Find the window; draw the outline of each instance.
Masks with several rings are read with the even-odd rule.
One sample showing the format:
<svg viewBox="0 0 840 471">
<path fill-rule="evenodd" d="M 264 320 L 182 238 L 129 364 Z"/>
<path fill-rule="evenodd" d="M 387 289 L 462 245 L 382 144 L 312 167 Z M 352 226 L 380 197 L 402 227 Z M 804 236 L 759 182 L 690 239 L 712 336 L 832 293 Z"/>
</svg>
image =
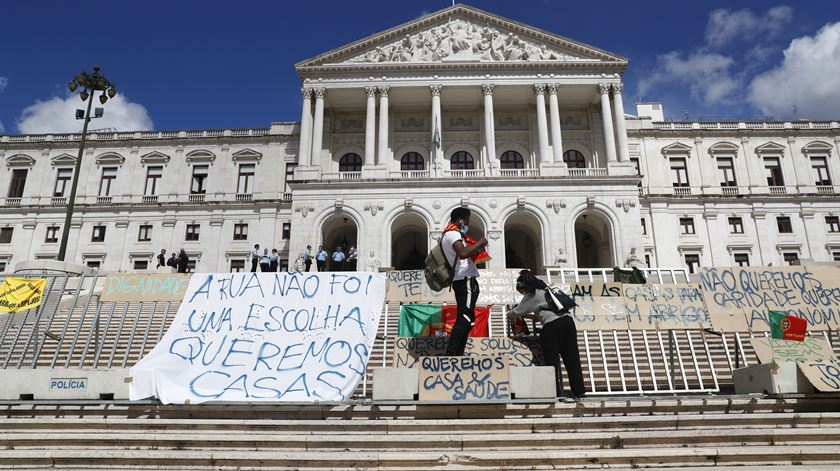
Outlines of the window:
<svg viewBox="0 0 840 471">
<path fill-rule="evenodd" d="M 750 266 L 749 259 L 749 254 L 747 253 L 735 253 L 734 255 L 734 259 L 735 265 L 740 266 Z"/>
<path fill-rule="evenodd" d="M 778 216 L 777 219 L 777 226 L 779 234 L 786 234 L 793 233 L 791 221 L 790 217 Z"/>
<path fill-rule="evenodd" d="M 800 265 L 798 253 L 794 252 L 785 252 L 787 253 L 783 253 L 783 259 L 785 264 L 791 266 Z"/>
<path fill-rule="evenodd" d="M 0 243 L 5 244 L 11 243 L 13 234 L 13 227 L 5 227 L 0 229 Z"/>
<path fill-rule="evenodd" d="M 8 196 L 10 198 L 18 198 L 22 197 L 26 181 L 28 171 L 25 169 L 13 169 Z"/>
<path fill-rule="evenodd" d="M 186 272 L 191 273 L 195 271 L 197 261 L 193 258 L 191 257 L 187 262 Z"/>
<path fill-rule="evenodd" d="M 63 197 L 68 189 L 73 172 L 73 168 L 59 168 L 57 171 L 57 176 L 53 196 L 56 197 Z"/>
<path fill-rule="evenodd" d="M 514 151 L 505 151 L 501 156 L 500 161 L 501 169 L 524 169 L 524 161 L 522 157 L 518 152 Z"/>
<path fill-rule="evenodd" d="M 640 162 L 639 158 L 630 158 L 631 163 L 633 163 L 636 172 L 635 175 L 640 176 L 641 176 Z"/>
<path fill-rule="evenodd" d="M 357 154 L 353 153 L 349 153 L 342 156 L 339 161 L 339 172 L 357 172 L 361 171 L 362 163 L 362 158 Z"/>
<path fill-rule="evenodd" d="M 717 158 L 717 165 L 720 181 L 720 187 L 732 187 L 737 186 L 734 170 L 733 158 Z"/>
<path fill-rule="evenodd" d="M 811 162 L 815 177 L 815 185 L 820 186 L 827 186 L 832 184 L 828 171 L 827 161 L 826 157 L 811 157 Z"/>
<path fill-rule="evenodd" d="M 474 161 L 472 155 L 467 152 L 463 151 L 459 151 L 454 153 L 451 157 L 450 162 L 450 168 L 453 170 L 470 170 L 475 168 Z"/>
<path fill-rule="evenodd" d="M 700 265 L 700 256 L 697 254 L 686 254 L 684 257 L 685 264 L 690 274 L 698 273 L 697 272 Z"/>
<path fill-rule="evenodd" d="M 159 188 L 159 181 L 162 177 L 163 166 L 151 166 L 147 168 L 146 186 L 145 186 L 144 195 L 151 196 L 156 195 Z"/>
<path fill-rule="evenodd" d="M 148 268 L 148 261 L 144 260 L 135 260 L 133 263 L 133 269 L 136 270 L 147 270 Z"/>
<path fill-rule="evenodd" d="M 247 240 L 248 236 L 248 224 L 234 224 L 233 240 Z"/>
<path fill-rule="evenodd" d="M 586 168 L 586 162 L 584 157 L 582 153 L 576 150 L 569 150 L 563 153 L 563 160 L 567 167 L 568 168 Z"/>
<path fill-rule="evenodd" d="M 90 260 L 86 262 L 86 266 L 89 268 L 93 268 L 97 269 L 101 267 L 101 261 L 99 260 Z"/>
<path fill-rule="evenodd" d="M 99 225 L 93 227 L 91 242 L 104 242 L 106 230 L 106 226 Z"/>
<path fill-rule="evenodd" d="M 138 240 L 140 242 L 151 241 L 152 225 L 139 225 Z"/>
<path fill-rule="evenodd" d="M 281 272 L 288 272 L 289 270 L 289 260 L 287 259 L 280 259 L 279 261 L 279 265 L 278 270 Z"/>
<path fill-rule="evenodd" d="M 5 272 L 6 270 L 7 262 L 5 261 L 0 261 L 0 272 Z"/>
<path fill-rule="evenodd" d="M 646 219 L 645 218 L 641 218 L 640 222 L 641 222 L 642 235 L 647 235 L 646 223 Z"/>
<path fill-rule="evenodd" d="M 99 190 L 99 196 L 110 196 L 114 180 L 116 179 L 117 171 L 118 169 L 115 167 L 106 167 L 102 169 L 102 172 Z"/>
<path fill-rule="evenodd" d="M 646 267 L 651 268 L 651 257 L 649 254 L 645 254 L 644 257 L 644 259 Z"/>
<path fill-rule="evenodd" d="M 672 178 L 672 183 L 674 187 L 688 187 L 689 185 L 686 163 L 686 159 L 682 158 L 670 158 L 670 163 Z"/>
<path fill-rule="evenodd" d="M 741 217 L 729 217 L 728 219 L 730 231 L 730 234 L 744 234 L 743 222 Z"/>
<path fill-rule="evenodd" d="M 186 226 L 186 230 L 185 241 L 199 241 L 199 236 L 200 224 L 189 224 Z"/>
<path fill-rule="evenodd" d="M 836 262 L 840 262 L 840 252 L 833 252 L 832 257 L 833 255 L 833 260 Z"/>
<path fill-rule="evenodd" d="M 46 228 L 45 243 L 58 243 L 58 238 L 59 226 L 50 226 Z"/>
<path fill-rule="evenodd" d="M 282 233 L 281 237 L 283 240 L 287 240 L 290 238 L 291 224 L 287 222 L 282 224 Z"/>
<path fill-rule="evenodd" d="M 285 171 L 285 187 L 287 192 L 291 191 L 289 183 L 294 180 L 294 174 L 297 164 L 293 163 L 287 163 Z"/>
<path fill-rule="evenodd" d="M 209 165 L 193 165 L 192 181 L 190 191 L 191 194 L 206 194 L 206 180 L 208 175 L 209 169 Z"/>
<path fill-rule="evenodd" d="M 833 233 L 840 232 L 840 217 L 836 216 L 826 216 L 825 219 L 826 224 L 828 227 L 828 232 Z"/>
<path fill-rule="evenodd" d="M 425 169 L 424 164 L 424 159 L 419 153 L 415 152 L 409 152 L 402 156 L 401 161 L 401 171 L 421 171 Z"/>
<path fill-rule="evenodd" d="M 784 186 L 784 181 L 780 161 L 778 157 L 765 157 L 764 162 L 765 172 L 767 180 L 768 186 Z"/>
<path fill-rule="evenodd" d="M 239 170 L 237 188 L 237 194 L 247 194 L 253 192 L 255 169 L 255 164 L 239 164 Z"/>
<path fill-rule="evenodd" d="M 689 218 L 680 218 L 679 221 L 680 226 L 682 235 L 695 235 L 695 229 L 694 222 L 693 218 L 687 217 Z"/>
<path fill-rule="evenodd" d="M 243 260 L 231 260 L 230 265 L 230 271 L 233 272 L 244 272 L 245 270 L 245 261 Z"/>
</svg>

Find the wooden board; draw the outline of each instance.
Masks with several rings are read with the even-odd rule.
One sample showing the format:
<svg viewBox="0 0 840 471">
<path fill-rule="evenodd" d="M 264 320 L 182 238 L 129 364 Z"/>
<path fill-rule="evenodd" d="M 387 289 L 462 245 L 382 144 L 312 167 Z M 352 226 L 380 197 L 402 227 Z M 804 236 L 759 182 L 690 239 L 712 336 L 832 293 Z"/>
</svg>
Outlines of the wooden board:
<svg viewBox="0 0 840 471">
<path fill-rule="evenodd" d="M 537 336 L 525 336 L 508 338 L 498 337 L 469 338 L 465 350 L 465 355 L 472 356 L 505 356 L 511 366 L 524 366 L 543 365 L 542 350 Z M 420 358 L 427 356 L 444 356 L 449 337 L 397 337 L 394 342 L 391 358 L 391 367 L 415 367 Z"/>
<path fill-rule="evenodd" d="M 476 356 L 444 357 L 437 356 L 433 357 L 421 357 L 419 363 L 419 401 L 448 401 L 459 402 L 497 400 L 510 400 L 511 396 L 507 361 L 502 356 Z"/>
<path fill-rule="evenodd" d="M 110 275 L 106 277 L 101 296 L 101 302 L 120 301 L 174 301 L 178 302 L 182 301 L 190 280 L 191 274 L 121 274 L 119 275 Z"/>
<path fill-rule="evenodd" d="M 817 390 L 824 392 L 840 392 L 840 365 L 829 344 L 823 338 L 807 337 L 804 342 L 765 338 L 752 338 L 751 343 L 761 363 L 796 362 L 800 370 Z"/>
</svg>

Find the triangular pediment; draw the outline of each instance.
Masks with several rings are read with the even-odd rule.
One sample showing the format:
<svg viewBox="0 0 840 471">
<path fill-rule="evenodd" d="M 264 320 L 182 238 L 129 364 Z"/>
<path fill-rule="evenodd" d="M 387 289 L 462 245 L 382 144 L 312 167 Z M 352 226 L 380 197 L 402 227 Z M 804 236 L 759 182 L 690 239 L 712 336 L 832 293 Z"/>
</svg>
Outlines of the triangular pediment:
<svg viewBox="0 0 840 471">
<path fill-rule="evenodd" d="M 618 55 L 551 33 L 535 28 L 468 6 L 459 4 L 406 23 L 296 64 L 296 68 L 300 72 L 313 68 L 328 67 L 367 67 L 378 64 L 384 66 L 424 64 L 524 63 L 560 65 L 565 64 L 602 64 L 618 65 L 622 71 L 627 63 L 626 59 Z"/>
<path fill-rule="evenodd" d="M 77 157 L 66 153 L 65 153 L 55 156 L 50 159 L 53 166 L 74 166 L 76 162 Z"/>
<path fill-rule="evenodd" d="M 758 154 L 783 154 L 786 148 L 784 146 L 774 142 L 769 142 L 755 148 L 755 152 Z"/>
<path fill-rule="evenodd" d="M 681 143 L 677 142 L 664 147 L 661 151 L 663 155 L 684 154 L 690 154 L 692 147 L 686 145 Z"/>
<path fill-rule="evenodd" d="M 142 165 L 155 164 L 167 164 L 171 158 L 169 156 L 157 151 L 153 151 L 148 153 L 141 156 L 140 160 Z"/>
<path fill-rule="evenodd" d="M 232 160 L 236 162 L 256 162 L 262 159 L 262 154 L 258 152 L 247 148 L 236 152 L 232 154 Z"/>
</svg>

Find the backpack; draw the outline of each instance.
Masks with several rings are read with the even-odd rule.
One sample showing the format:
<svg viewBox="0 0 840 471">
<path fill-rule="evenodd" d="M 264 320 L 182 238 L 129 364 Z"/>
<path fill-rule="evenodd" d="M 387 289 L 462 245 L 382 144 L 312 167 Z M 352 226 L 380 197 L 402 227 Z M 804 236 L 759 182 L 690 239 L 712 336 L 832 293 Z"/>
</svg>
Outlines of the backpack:
<svg viewBox="0 0 840 471">
<path fill-rule="evenodd" d="M 443 236 L 438 244 L 433 247 L 425 259 L 425 264 L 424 273 L 426 282 L 433 291 L 438 292 L 446 288 L 451 286 L 454 275 L 454 269 L 447 260 L 442 245 Z"/>
<path fill-rule="evenodd" d="M 561 289 L 554 287 L 550 287 L 545 290 L 545 300 L 548 310 L 557 313 L 566 313 L 578 305 L 573 298 L 565 293 Z M 560 306 L 556 305 L 559 301 Z"/>
</svg>

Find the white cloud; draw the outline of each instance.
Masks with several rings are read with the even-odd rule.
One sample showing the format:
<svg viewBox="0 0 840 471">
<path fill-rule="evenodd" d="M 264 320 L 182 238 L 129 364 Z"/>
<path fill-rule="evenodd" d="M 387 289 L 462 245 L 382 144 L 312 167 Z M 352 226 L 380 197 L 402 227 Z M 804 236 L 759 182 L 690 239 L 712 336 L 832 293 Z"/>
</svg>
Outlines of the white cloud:
<svg viewBox="0 0 840 471">
<path fill-rule="evenodd" d="M 779 6 L 770 9 L 762 15 L 758 15 L 747 9 L 733 11 L 726 9 L 717 9 L 711 12 L 706 28 L 705 37 L 707 45 L 714 48 L 719 48 L 736 39 L 752 39 L 763 35 L 772 36 L 782 31 L 792 20 L 793 8 L 786 6 Z"/>
<path fill-rule="evenodd" d="M 755 77 L 749 87 L 748 100 L 764 113 L 776 116 L 790 115 L 795 105 L 800 116 L 815 119 L 840 119 L 840 38 L 840 21 L 823 27 L 813 36 L 805 36 L 793 40 L 784 52 L 784 59 L 778 67 Z"/>
<path fill-rule="evenodd" d="M 65 98 L 54 97 L 45 101 L 38 101 L 23 110 L 17 121 L 18 132 L 25 134 L 33 134 L 75 132 L 80 132 L 84 121 L 75 119 L 75 110 L 83 108 L 87 105 L 81 101 L 77 95 L 72 95 Z M 130 102 L 125 96 L 120 94 L 107 102 L 104 106 L 99 104 L 97 96 L 94 100 L 94 107 L 104 107 L 104 117 L 91 120 L 90 129 L 114 128 L 120 131 L 148 130 L 153 129 L 153 123 L 146 110 L 142 105 Z"/>
<path fill-rule="evenodd" d="M 7 87 L 8 83 L 8 79 L 9 78 L 0 76 L 0 93 L 3 93 Z"/>
<path fill-rule="evenodd" d="M 657 57 L 657 67 L 655 72 L 642 79 L 639 83 L 638 96 L 643 96 L 657 84 L 668 82 L 679 82 L 687 85 L 693 98 L 708 105 L 726 102 L 739 89 L 741 81 L 731 73 L 731 68 L 736 62 L 730 57 L 715 53 L 695 52 L 686 56 L 676 50 Z"/>
</svg>

